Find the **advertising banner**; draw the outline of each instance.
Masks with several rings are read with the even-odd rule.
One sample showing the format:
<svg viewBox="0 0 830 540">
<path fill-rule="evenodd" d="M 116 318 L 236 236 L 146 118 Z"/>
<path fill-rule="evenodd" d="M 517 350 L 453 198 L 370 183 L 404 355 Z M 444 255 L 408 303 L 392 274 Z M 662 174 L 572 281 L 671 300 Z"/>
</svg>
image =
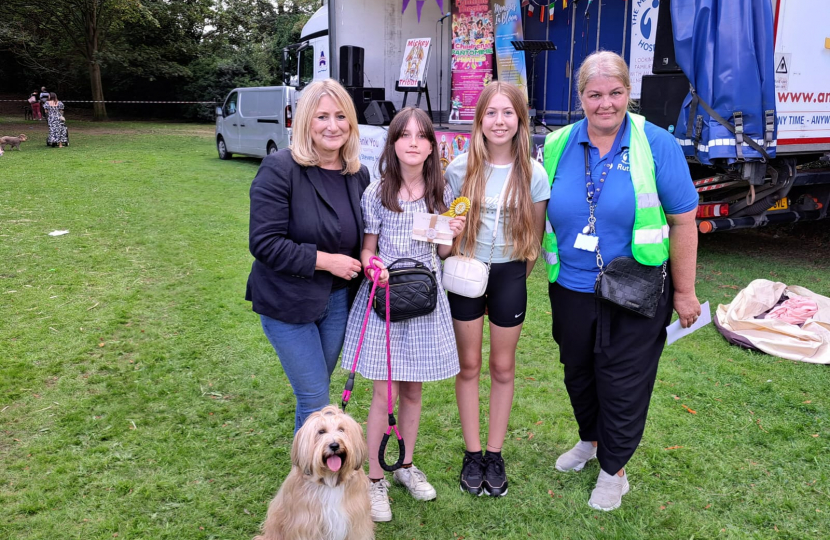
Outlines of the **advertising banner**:
<svg viewBox="0 0 830 540">
<path fill-rule="evenodd" d="M 475 105 L 482 90 L 493 78 L 493 56 L 495 39 L 493 13 L 489 6 L 488 0 L 459 0 L 454 3 L 453 11 L 451 64 L 452 70 L 451 110 L 449 118 L 450 123 L 469 123 L 473 121 Z"/>
<path fill-rule="evenodd" d="M 527 80 L 525 58 L 524 52 L 516 51 L 511 42 L 524 40 L 523 34 L 521 13 L 520 0 L 493 0 L 493 12 L 495 23 L 495 49 L 497 65 L 498 81 L 513 83 L 520 88 L 527 99 Z"/>
<path fill-rule="evenodd" d="M 416 88 L 420 85 L 425 85 L 426 81 L 427 66 L 429 57 L 430 38 L 415 38 L 407 40 L 406 44 L 398 82 L 398 87 Z"/>
<path fill-rule="evenodd" d="M 631 84 L 631 99 L 637 99 L 641 98 L 641 84 L 643 75 L 651 75 L 654 55 L 654 49 L 658 12 L 660 4 L 659 0 L 632 0 L 631 36 L 630 49 L 630 60 L 629 64 Z"/>
</svg>

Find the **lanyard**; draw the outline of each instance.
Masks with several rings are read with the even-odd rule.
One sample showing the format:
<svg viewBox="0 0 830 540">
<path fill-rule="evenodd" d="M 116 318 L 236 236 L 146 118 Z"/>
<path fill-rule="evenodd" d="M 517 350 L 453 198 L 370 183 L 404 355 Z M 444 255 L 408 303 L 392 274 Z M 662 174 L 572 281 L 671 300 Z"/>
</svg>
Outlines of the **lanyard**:
<svg viewBox="0 0 830 540">
<path fill-rule="evenodd" d="M 596 235 L 595 225 L 596 221 L 595 214 L 595 210 L 602 192 L 602 187 L 613 165 L 615 158 L 613 158 L 603 166 L 603 169 L 599 179 L 599 185 L 596 187 L 592 178 L 589 156 L 589 145 L 585 143 L 584 148 L 587 197 L 585 198 L 589 205 L 589 214 L 588 223 L 585 233 L 594 236 Z"/>
<path fill-rule="evenodd" d="M 581 249 L 585 249 L 596 252 L 597 265 L 600 269 L 601 274 L 604 264 L 599 248 L 599 239 L 596 234 L 596 222 L 595 211 L 605 182 L 614 165 L 619 159 L 619 134 L 612 149 L 613 153 L 613 157 L 602 166 L 602 171 L 599 178 L 599 185 L 596 186 L 592 178 L 589 155 L 589 145 L 585 144 L 584 149 L 587 201 L 589 205 L 589 212 L 588 225 L 583 229 L 582 234 L 577 236 L 577 243 L 574 245 Z"/>
<path fill-rule="evenodd" d="M 600 185 L 595 187 L 591 172 L 589 154 L 589 144 L 584 144 L 585 167 L 587 196 L 587 202 L 595 208 L 598 203 L 602 190 L 605 181 L 616 160 L 615 156 L 605 164 L 599 178 Z"/>
</svg>

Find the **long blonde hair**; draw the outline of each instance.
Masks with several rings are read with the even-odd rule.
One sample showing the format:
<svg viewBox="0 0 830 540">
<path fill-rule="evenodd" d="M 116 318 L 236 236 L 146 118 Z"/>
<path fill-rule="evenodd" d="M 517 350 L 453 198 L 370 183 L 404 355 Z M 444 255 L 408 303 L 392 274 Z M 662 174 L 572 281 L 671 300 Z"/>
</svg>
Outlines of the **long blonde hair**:
<svg viewBox="0 0 830 540">
<path fill-rule="evenodd" d="M 340 157 L 343 163 L 342 174 L 354 174 L 359 170 L 361 165 L 359 160 L 360 144 L 357 117 L 353 101 L 344 88 L 336 81 L 332 79 L 326 79 L 313 82 L 306 86 L 297 104 L 297 110 L 294 117 L 294 124 L 293 143 L 291 149 L 293 159 L 300 165 L 309 167 L 320 165 L 320 157 L 314 146 L 311 134 L 311 123 L 320 101 L 323 96 L 329 96 L 346 117 L 350 128 L 349 134 L 346 142 L 340 150 Z"/>
<path fill-rule="evenodd" d="M 454 245 L 453 252 L 459 254 L 461 241 L 470 249 L 474 251 L 481 220 L 482 205 L 486 192 L 486 183 L 490 173 L 490 158 L 486 140 L 482 131 L 482 121 L 492 98 L 497 94 L 504 94 L 509 100 L 518 118 L 518 129 L 512 141 L 512 153 L 515 157 L 508 182 L 503 204 L 511 211 L 504 213 L 505 219 L 504 234 L 506 239 L 512 240 L 514 260 L 534 260 L 538 256 L 540 243 L 534 222 L 534 211 L 531 190 L 531 179 L 533 172 L 530 150 L 529 114 L 526 99 L 518 87 L 509 83 L 494 81 L 484 88 L 477 103 L 469 146 L 466 173 L 460 194 L 470 199 L 471 205 L 464 231 Z"/>
</svg>

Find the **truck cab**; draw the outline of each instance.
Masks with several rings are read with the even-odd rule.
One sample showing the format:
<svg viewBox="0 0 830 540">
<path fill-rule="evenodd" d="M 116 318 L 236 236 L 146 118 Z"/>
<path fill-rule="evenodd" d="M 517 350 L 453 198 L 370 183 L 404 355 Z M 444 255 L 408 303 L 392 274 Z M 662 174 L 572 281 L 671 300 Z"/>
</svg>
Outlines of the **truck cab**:
<svg viewBox="0 0 830 540">
<path fill-rule="evenodd" d="M 328 6 L 324 5 L 316 11 L 304 26 L 301 32 L 301 41 L 284 49 L 284 66 L 294 66 L 294 71 L 283 76 L 285 84 L 296 88 L 298 92 L 314 80 L 325 79 L 331 77 L 330 62 L 328 19 Z M 296 63 L 291 62 L 290 58 L 293 51 L 296 56 Z"/>
</svg>

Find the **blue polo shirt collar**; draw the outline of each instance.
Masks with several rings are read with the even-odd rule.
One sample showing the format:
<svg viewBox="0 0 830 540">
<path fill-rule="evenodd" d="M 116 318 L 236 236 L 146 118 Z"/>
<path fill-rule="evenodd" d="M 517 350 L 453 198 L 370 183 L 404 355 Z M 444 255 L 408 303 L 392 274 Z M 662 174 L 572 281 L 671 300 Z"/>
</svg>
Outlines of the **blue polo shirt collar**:
<svg viewBox="0 0 830 540">
<path fill-rule="evenodd" d="M 618 145 L 618 151 L 629 148 L 630 144 L 630 120 L 627 112 L 623 122 L 623 123 L 615 141 L 615 145 Z M 587 130 L 588 123 L 587 119 L 583 119 L 577 126 L 576 138 L 576 142 L 580 144 L 589 144 L 590 147 L 594 147 L 590 142 Z"/>
</svg>

